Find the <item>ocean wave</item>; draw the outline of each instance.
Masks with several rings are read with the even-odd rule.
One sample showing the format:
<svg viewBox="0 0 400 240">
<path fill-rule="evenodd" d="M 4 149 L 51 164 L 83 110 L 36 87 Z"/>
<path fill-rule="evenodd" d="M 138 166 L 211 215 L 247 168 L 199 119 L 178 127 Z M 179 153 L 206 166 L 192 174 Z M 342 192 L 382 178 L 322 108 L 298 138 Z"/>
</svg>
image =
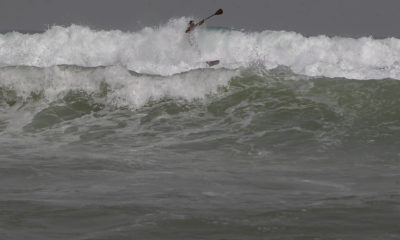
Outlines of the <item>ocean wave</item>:
<svg viewBox="0 0 400 240">
<path fill-rule="evenodd" d="M 149 75 L 136 73 L 119 66 L 99 67 L 85 67 L 64 65 L 44 68 L 25 66 L 4 67 L 0 69 L 0 95 L 9 102 L 14 102 L 18 100 L 25 101 L 31 99 L 43 99 L 47 102 L 53 102 L 64 97 L 71 92 L 84 92 L 89 95 L 99 96 L 108 104 L 117 107 L 139 108 L 150 101 L 156 101 L 166 98 L 178 98 L 186 100 L 202 99 L 210 94 L 216 93 L 221 86 L 227 86 L 232 77 L 237 76 L 240 72 L 236 70 L 218 69 L 200 69 L 169 76 Z"/>
<path fill-rule="evenodd" d="M 139 73 L 155 74 L 167 76 L 205 67 L 204 61 L 208 60 L 221 59 L 221 64 L 217 68 L 235 69 L 241 67 L 247 67 L 255 64 L 262 65 L 269 70 L 281 65 L 290 67 L 293 72 L 309 76 L 342 77 L 352 79 L 380 79 L 387 78 L 400 79 L 400 39 L 390 38 L 380 40 L 369 37 L 363 37 L 358 39 L 322 36 L 306 37 L 294 32 L 277 31 L 247 32 L 214 28 L 201 28 L 195 33 L 201 55 L 189 45 L 184 30 L 189 19 L 183 18 L 173 19 L 164 25 L 156 27 L 146 27 L 136 32 L 108 31 L 94 30 L 84 26 L 73 25 L 68 27 L 55 26 L 40 34 L 23 34 L 14 32 L 0 35 L 0 66 L 17 66 L 22 65 L 44 67 L 67 64 L 88 67 L 118 65 Z"/>
<path fill-rule="evenodd" d="M 302 152 L 304 139 L 308 139 L 309 147 L 314 147 L 319 144 L 321 152 L 326 148 L 334 147 L 347 139 L 358 139 L 369 142 L 372 138 L 383 143 L 387 141 L 395 142 L 399 131 L 398 120 L 400 116 L 398 94 L 400 90 L 400 81 L 392 79 L 361 81 L 338 78 L 319 78 L 296 75 L 287 66 L 270 70 L 254 67 L 237 70 L 219 69 L 200 69 L 169 76 L 149 75 L 133 72 L 119 66 L 101 67 L 85 67 L 64 65 L 45 68 L 22 66 L 0 68 L 0 133 L 12 133 L 16 131 L 40 132 L 49 130 L 57 133 L 72 132 L 67 138 L 82 134 L 89 123 L 96 130 L 101 122 L 108 129 L 110 124 L 116 128 L 126 128 L 125 122 L 135 121 L 129 134 L 145 129 L 153 131 L 169 129 L 163 139 L 168 139 L 171 132 L 183 141 L 177 144 L 198 143 L 199 137 L 207 144 L 218 144 L 218 138 L 225 138 L 229 143 L 233 139 L 237 139 L 238 148 L 262 149 L 266 144 L 284 150 L 289 143 Z M 213 132 L 220 137 L 207 138 L 209 132 Z M 162 141 L 162 145 L 172 143 L 169 141 Z M 393 141 L 388 136 L 395 137 Z"/>
</svg>

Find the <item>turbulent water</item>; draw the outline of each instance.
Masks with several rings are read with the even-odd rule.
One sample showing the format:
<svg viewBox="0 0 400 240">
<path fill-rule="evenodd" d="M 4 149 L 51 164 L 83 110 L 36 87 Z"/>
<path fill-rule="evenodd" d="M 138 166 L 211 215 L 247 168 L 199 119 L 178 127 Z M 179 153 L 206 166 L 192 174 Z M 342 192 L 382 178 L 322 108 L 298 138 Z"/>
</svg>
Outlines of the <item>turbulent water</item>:
<svg viewBox="0 0 400 240">
<path fill-rule="evenodd" d="M 292 239 L 400 239 L 400 40 L 395 38 L 378 40 L 367 37 L 358 39 L 320 36 L 307 37 L 291 32 L 248 32 L 217 28 L 200 28 L 195 34 L 199 50 L 190 46 L 184 33 L 188 19 L 180 18 L 158 27 L 149 27 L 137 32 L 101 31 L 82 26 L 54 27 L 40 34 L 5 33 L 0 35 L 0 230 L 3 239 Z M 220 59 L 222 63 L 211 68 L 205 66 L 204 61 Z"/>
</svg>

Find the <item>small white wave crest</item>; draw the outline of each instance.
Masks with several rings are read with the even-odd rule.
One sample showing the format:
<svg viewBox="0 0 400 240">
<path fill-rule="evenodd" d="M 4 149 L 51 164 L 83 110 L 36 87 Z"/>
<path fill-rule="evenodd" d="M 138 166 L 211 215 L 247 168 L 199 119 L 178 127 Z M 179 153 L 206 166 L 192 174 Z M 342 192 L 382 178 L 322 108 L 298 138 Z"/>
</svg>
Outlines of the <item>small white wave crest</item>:
<svg viewBox="0 0 400 240">
<path fill-rule="evenodd" d="M 118 66 L 89 68 L 85 68 L 73 66 L 55 66 L 47 68 L 27 67 L 6 67 L 0 69 L 0 88 L 15 92 L 16 95 L 24 99 L 29 99 L 33 93 L 42 95 L 46 101 L 51 102 L 61 98 L 71 91 L 83 91 L 91 95 L 103 95 L 106 90 L 106 96 L 102 99 L 112 105 L 118 107 L 126 107 L 135 108 L 140 107 L 152 100 L 156 101 L 165 98 L 179 98 L 187 100 L 201 99 L 210 94 L 217 93 L 219 87 L 228 85 L 232 77 L 240 74 L 239 71 L 222 69 L 211 70 L 202 69 L 174 75 L 168 76 L 146 75 L 133 73 L 122 67 Z"/>
</svg>

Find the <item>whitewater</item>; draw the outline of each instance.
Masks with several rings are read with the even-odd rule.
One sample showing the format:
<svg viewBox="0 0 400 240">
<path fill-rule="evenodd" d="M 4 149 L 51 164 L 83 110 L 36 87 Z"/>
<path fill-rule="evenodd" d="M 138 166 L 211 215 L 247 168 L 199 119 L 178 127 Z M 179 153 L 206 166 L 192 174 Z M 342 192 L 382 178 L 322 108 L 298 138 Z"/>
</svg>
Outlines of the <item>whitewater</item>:
<svg viewBox="0 0 400 240">
<path fill-rule="evenodd" d="M 276 31 L 250 32 L 232 30 L 221 28 L 200 28 L 195 34 L 202 54 L 200 58 L 190 46 L 184 33 L 189 18 L 171 19 L 167 24 L 156 27 L 147 27 L 137 32 L 129 32 L 94 30 L 87 27 L 75 25 L 68 27 L 53 26 L 43 33 L 33 34 L 25 34 L 14 32 L 0 35 L 0 66 L 27 66 L 46 67 L 58 65 L 74 65 L 87 67 L 104 66 L 121 66 L 138 73 L 154 74 L 166 76 L 204 67 L 204 61 L 216 59 L 220 59 L 221 63 L 218 68 L 234 69 L 240 67 L 247 67 L 254 64 L 259 64 L 268 69 L 272 69 L 278 66 L 287 66 L 296 73 L 311 76 L 342 77 L 353 79 L 365 79 L 400 78 L 400 40 L 395 38 L 379 39 L 374 39 L 370 37 L 364 37 L 357 39 L 336 37 L 318 36 L 306 37 L 294 32 Z"/>
<path fill-rule="evenodd" d="M 220 27 L 203 26 L 193 33 L 199 49 L 191 46 L 184 32 L 191 18 L 181 17 L 159 26 L 150 26 L 134 32 L 95 29 L 85 26 L 53 26 L 41 33 L 30 34 L 15 32 L 0 34 L 0 235 L 9 240 L 34 239 L 248 239 L 400 239 L 400 173 L 400 39 L 351 38 L 320 36 L 304 36 L 300 33 L 281 31 L 251 32 Z M 220 59 L 220 64 L 208 68 L 205 61 Z"/>
</svg>

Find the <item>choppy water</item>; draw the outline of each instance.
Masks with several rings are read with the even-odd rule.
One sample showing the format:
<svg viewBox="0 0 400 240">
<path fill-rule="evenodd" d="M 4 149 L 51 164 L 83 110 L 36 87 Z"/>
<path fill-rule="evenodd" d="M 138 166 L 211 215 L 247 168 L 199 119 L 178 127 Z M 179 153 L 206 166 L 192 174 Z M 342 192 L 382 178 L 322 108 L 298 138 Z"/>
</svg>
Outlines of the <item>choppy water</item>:
<svg viewBox="0 0 400 240">
<path fill-rule="evenodd" d="M 399 39 L 349 39 L 320 37 L 306 38 L 295 33 L 277 32 L 250 33 L 213 29 L 199 31 L 197 37 L 210 44 L 200 45 L 203 60 L 223 56 L 220 66 L 206 69 L 179 37 L 187 19 L 179 19 L 159 28 L 150 28 L 134 33 L 96 31 L 78 26 L 66 28 L 55 27 L 42 34 L 28 35 L 13 33 L 0 35 L 0 206 L 0 231 L 4 239 L 398 239 L 400 235 L 400 126 L 398 54 Z"/>
</svg>

